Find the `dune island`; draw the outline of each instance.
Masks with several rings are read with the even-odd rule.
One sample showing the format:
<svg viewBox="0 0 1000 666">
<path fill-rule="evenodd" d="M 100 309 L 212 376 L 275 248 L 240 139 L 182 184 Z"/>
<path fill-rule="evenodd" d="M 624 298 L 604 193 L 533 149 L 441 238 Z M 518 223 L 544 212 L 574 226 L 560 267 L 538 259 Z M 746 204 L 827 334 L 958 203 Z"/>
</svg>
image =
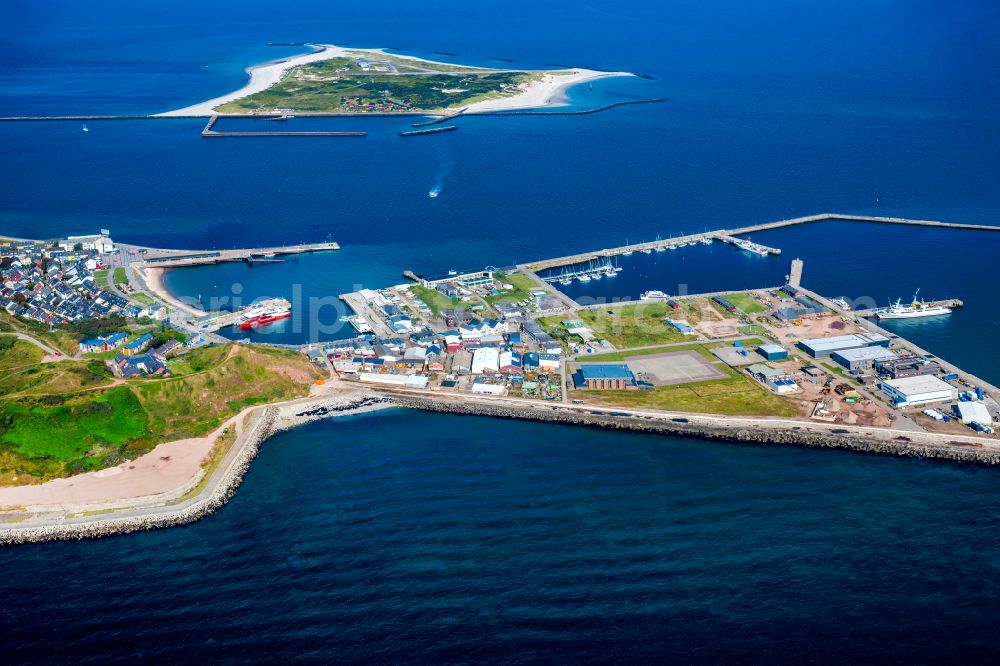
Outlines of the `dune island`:
<svg viewBox="0 0 1000 666">
<path fill-rule="evenodd" d="M 602 78 L 635 75 L 627 72 L 608 72 L 579 68 L 547 70 L 498 69 L 437 62 L 415 57 L 388 53 L 383 49 L 349 49 L 333 45 L 310 44 L 314 52 L 248 68 L 247 84 L 231 93 L 191 106 L 160 114 L 164 116 L 190 116 L 276 114 L 372 114 L 485 112 L 558 106 L 566 103 L 565 91 L 572 86 Z"/>
</svg>

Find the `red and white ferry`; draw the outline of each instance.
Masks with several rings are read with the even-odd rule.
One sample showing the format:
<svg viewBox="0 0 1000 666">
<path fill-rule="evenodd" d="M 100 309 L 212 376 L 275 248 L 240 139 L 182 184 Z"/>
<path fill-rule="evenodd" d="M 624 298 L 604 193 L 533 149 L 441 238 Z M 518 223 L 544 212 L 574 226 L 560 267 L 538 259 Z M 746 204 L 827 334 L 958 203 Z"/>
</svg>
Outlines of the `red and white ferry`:
<svg viewBox="0 0 1000 666">
<path fill-rule="evenodd" d="M 290 317 L 290 303 L 283 299 L 271 299 L 250 307 L 242 311 L 233 324 L 242 330 L 251 329 L 283 319 Z"/>
</svg>

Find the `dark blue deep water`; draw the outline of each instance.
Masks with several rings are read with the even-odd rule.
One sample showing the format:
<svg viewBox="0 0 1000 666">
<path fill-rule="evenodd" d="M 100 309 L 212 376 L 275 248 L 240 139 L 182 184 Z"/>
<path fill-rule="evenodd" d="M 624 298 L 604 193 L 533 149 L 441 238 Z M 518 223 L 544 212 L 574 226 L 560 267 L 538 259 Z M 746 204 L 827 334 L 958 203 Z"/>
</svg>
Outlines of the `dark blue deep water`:
<svg viewBox="0 0 1000 666">
<path fill-rule="evenodd" d="M 995 528 L 1000 512 L 995 469 L 817 450 L 742 446 L 572 427 L 400 411 L 314 424 L 269 440 L 233 501 L 218 514 L 188 527 L 92 542 L 43 544 L 2 551 L 1 622 L 7 659 L 56 655 L 100 662 L 107 651 L 148 661 L 313 659 L 339 662 L 528 662 L 662 661 L 668 659 L 867 661 L 985 660 L 996 648 L 995 616 L 1000 607 L 1000 539 Z"/>
<path fill-rule="evenodd" d="M 569 94 L 577 108 L 656 95 L 671 101 L 575 118 L 466 118 L 453 133 L 400 140 L 398 119 L 292 120 L 300 130 L 320 122 L 370 132 L 366 139 L 203 140 L 200 120 L 93 122 L 0 123 L 0 234 L 38 238 L 110 228 L 119 241 L 197 249 L 337 239 L 344 249 L 265 267 L 223 266 L 170 272 L 169 288 L 189 297 L 301 295 L 303 312 L 325 324 L 320 332 L 276 328 L 279 341 L 338 338 L 336 294 L 403 281 L 401 272 L 498 265 L 691 232 L 832 211 L 999 224 L 1000 183 L 1000 12 L 995 1 L 656 2 L 354 3 L 61 2 L 0 2 L 0 115 L 151 114 L 201 101 L 242 85 L 246 66 L 299 51 L 264 43 L 313 40 L 400 48 L 403 52 L 483 65 L 500 56 L 527 68 L 566 65 L 643 72 L 653 79 L 608 79 Z M 299 658 L 332 661 L 577 661 L 657 659 L 982 660 L 994 655 L 998 605 L 997 478 L 994 470 L 833 452 L 735 446 L 521 423 L 399 412 L 311 426 L 269 441 L 232 503 L 214 517 L 186 528 L 92 542 L 21 547 L 0 552 L 0 633 L 5 657 L 105 660 L 107 652 L 148 660 Z M 963 298 L 968 307 L 946 319 L 898 324 L 901 334 L 995 382 L 1000 381 L 997 235 L 834 222 L 762 233 L 756 239 L 785 249 L 782 258 L 759 259 L 720 245 L 629 258 L 621 277 L 572 293 L 579 298 L 621 298 L 649 289 L 701 291 L 777 284 L 795 255 L 806 259 L 805 284 L 826 294 L 881 301 L 913 293 Z"/>
</svg>

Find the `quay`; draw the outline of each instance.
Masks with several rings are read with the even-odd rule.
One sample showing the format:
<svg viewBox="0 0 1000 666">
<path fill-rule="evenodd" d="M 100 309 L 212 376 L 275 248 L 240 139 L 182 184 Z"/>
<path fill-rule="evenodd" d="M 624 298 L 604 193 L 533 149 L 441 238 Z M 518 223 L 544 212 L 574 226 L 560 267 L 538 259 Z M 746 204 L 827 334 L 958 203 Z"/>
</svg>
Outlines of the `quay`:
<svg viewBox="0 0 1000 666">
<path fill-rule="evenodd" d="M 269 263 L 281 260 L 275 257 L 325 251 L 340 250 L 340 245 L 335 242 L 292 245 L 266 248 L 254 248 L 215 250 L 178 250 L 143 248 L 137 247 L 145 265 L 166 268 L 243 261 L 250 263 Z"/>
<path fill-rule="evenodd" d="M 355 315 L 367 322 L 377 336 L 381 338 L 386 338 L 393 337 L 397 335 L 387 324 L 383 318 L 373 311 L 371 307 L 357 291 L 352 293 L 342 294 L 339 297 Z"/>
<path fill-rule="evenodd" d="M 854 221 L 870 223 L 879 223 L 983 231 L 1000 231 L 1000 226 L 959 223 L 891 217 L 824 213 L 820 214 L 746 226 L 732 229 L 725 229 L 604 249 L 527 263 L 523 265 L 535 272 L 567 265 L 588 262 L 604 258 L 679 245 L 685 243 L 699 242 L 704 238 L 730 243 L 737 241 L 739 236 L 767 230 L 802 224 L 832 220 L 837 221 Z M 760 246 L 770 254 L 780 254 L 780 249 Z"/>
<path fill-rule="evenodd" d="M 220 115 L 212 115 L 201 133 L 203 137 L 313 137 L 321 136 L 334 137 L 366 137 L 368 132 L 360 131 L 278 131 L 274 132 L 262 131 L 219 131 L 213 129 Z M 271 118 L 277 118 L 282 116 L 267 116 Z"/>
</svg>

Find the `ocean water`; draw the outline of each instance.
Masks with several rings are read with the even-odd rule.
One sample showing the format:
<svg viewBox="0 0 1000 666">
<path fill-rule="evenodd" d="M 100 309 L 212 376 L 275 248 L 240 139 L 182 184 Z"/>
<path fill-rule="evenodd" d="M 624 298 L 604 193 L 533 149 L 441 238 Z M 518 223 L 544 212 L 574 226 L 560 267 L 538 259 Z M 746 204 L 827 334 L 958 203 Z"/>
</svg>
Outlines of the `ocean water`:
<svg viewBox="0 0 1000 666">
<path fill-rule="evenodd" d="M 502 265 L 704 229 L 727 228 L 821 212 L 868 213 L 996 225 L 1000 208 L 1000 137 L 996 117 L 999 9 L 995 2 L 842 1 L 745 3 L 573 2 L 440 3 L 385 8 L 345 2 L 138 3 L 106 0 L 84 3 L 14 1 L 0 4 L 0 115 L 151 114 L 208 99 L 243 84 L 245 66 L 299 51 L 265 42 L 330 41 L 481 65 L 501 56 L 527 68 L 566 65 L 641 72 L 654 78 L 607 79 L 569 93 L 577 109 L 629 98 L 669 97 L 669 103 L 631 106 L 582 117 L 465 118 L 457 132 L 401 140 L 401 120 L 291 121 L 289 127 L 339 126 L 369 131 L 366 139 L 203 139 L 198 120 L 103 122 L 0 122 L 0 234 L 45 238 L 108 228 L 119 241 L 190 249 L 337 240 L 344 249 L 253 269 L 237 265 L 173 271 L 166 280 L 178 295 L 301 296 L 303 316 L 323 321 L 322 339 L 336 337 L 337 293 L 403 282 L 401 272 Z M 191 659 L 191 655 L 249 661 L 269 658 L 253 644 L 296 659 L 355 661 L 586 661 L 765 657 L 774 660 L 986 660 L 995 656 L 997 476 L 991 469 L 833 452 L 738 446 L 544 425 L 402 412 L 313 425 L 270 441 L 231 504 L 213 517 L 185 528 L 91 542 L 35 545 L 2 551 L 0 628 L 9 659 Z M 768 232 L 754 238 L 784 249 L 781 259 L 751 257 L 720 245 L 630 258 L 613 291 L 574 294 L 582 297 L 624 297 L 649 289 L 748 288 L 781 281 L 793 256 L 806 259 L 805 284 L 823 293 L 858 299 L 959 296 L 968 306 L 948 318 L 894 324 L 899 333 L 993 381 L 1000 381 L 995 306 L 997 236 L 833 222 Z M 276 341 L 305 341 L 307 332 L 277 328 Z"/>
<path fill-rule="evenodd" d="M 187 527 L 87 542 L 41 544 L 0 551 L 6 575 L 0 581 L 5 654 L 16 662 L 60 655 L 79 661 L 102 661 L 110 649 L 122 660 L 175 660 L 500 663 L 694 660 L 815 661 L 988 661 L 998 650 L 993 625 L 1000 597 L 1000 540 L 994 528 L 1000 508 L 995 469 L 831 451 L 726 444 L 562 426 L 396 410 L 314 424 L 269 440 L 235 497 L 220 513 Z"/>
</svg>

